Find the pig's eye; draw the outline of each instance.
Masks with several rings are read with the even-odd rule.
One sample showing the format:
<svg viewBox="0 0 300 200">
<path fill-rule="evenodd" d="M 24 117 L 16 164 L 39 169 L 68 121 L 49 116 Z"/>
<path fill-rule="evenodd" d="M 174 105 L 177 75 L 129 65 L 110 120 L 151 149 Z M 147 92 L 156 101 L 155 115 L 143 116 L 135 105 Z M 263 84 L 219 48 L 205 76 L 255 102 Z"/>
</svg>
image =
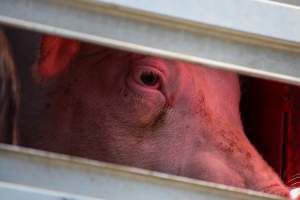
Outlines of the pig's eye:
<svg viewBox="0 0 300 200">
<path fill-rule="evenodd" d="M 158 83 L 159 85 L 159 75 L 154 72 L 150 71 L 146 72 L 143 72 L 141 73 L 139 78 L 141 82 L 145 85 L 149 86 L 153 86 L 152 87 L 157 85 Z"/>
<path fill-rule="evenodd" d="M 147 66 L 138 66 L 133 69 L 131 74 L 132 76 L 134 81 L 140 86 L 145 87 L 151 89 L 160 89 L 162 82 L 162 74 L 159 70 L 154 68 L 155 67 Z"/>
<path fill-rule="evenodd" d="M 133 77 L 136 82 L 141 86 L 150 88 L 155 89 L 160 89 L 161 83 L 161 72 L 158 71 L 160 70 L 155 69 L 152 67 L 142 67 L 144 66 L 136 68 L 133 71 Z"/>
</svg>

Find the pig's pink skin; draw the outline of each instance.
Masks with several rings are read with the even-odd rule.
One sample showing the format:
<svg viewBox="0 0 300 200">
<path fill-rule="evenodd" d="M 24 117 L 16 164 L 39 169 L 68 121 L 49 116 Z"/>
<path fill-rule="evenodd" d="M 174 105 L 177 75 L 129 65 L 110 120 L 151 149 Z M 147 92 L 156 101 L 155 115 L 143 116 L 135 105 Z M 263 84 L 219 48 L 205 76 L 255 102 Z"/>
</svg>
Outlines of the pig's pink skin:
<svg viewBox="0 0 300 200">
<path fill-rule="evenodd" d="M 32 130 L 32 139 L 27 139 L 25 145 L 43 149 L 105 161 L 169 173 L 234 186 L 287 196 L 289 192 L 277 176 L 256 151 L 245 136 L 241 122 L 239 110 L 240 92 L 238 77 L 233 73 L 198 67 L 192 64 L 147 56 L 140 56 L 130 53 L 98 47 L 86 44 L 82 44 L 81 50 L 73 62 L 65 71 L 48 83 L 51 87 L 48 92 L 49 96 L 48 105 L 41 111 L 32 115 L 37 125 Z M 158 87 L 143 86 L 138 74 L 143 71 L 158 73 L 161 81 Z"/>
</svg>

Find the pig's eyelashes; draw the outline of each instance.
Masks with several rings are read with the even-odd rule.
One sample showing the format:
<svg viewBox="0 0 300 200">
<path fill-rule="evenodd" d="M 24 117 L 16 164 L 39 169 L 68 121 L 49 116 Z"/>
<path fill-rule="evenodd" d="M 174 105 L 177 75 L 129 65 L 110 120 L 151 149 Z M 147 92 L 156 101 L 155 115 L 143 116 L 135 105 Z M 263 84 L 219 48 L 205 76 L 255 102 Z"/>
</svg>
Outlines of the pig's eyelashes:
<svg viewBox="0 0 300 200">
<path fill-rule="evenodd" d="M 159 89 L 161 85 L 161 78 L 159 72 L 156 72 L 156 70 L 149 69 L 145 68 L 147 69 L 143 69 L 137 70 L 134 76 L 135 81 L 142 86 L 154 89 Z"/>
</svg>

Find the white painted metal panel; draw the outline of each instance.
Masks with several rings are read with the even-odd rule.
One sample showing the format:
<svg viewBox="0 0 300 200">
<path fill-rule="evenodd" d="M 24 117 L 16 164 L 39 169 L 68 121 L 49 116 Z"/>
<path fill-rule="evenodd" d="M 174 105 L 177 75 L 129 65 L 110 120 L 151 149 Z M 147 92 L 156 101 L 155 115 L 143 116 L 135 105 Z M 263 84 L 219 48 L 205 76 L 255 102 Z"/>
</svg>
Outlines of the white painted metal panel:
<svg viewBox="0 0 300 200">
<path fill-rule="evenodd" d="M 4 200 L 102 200 L 100 199 L 92 198 L 83 196 L 75 195 L 59 192 L 46 190 L 44 189 L 35 188 L 22 185 L 14 184 L 0 181 L 0 198 Z"/>
<path fill-rule="evenodd" d="M 149 1 L 145 0 L 67 0 L 63 1 L 57 0 L 1 0 L 0 13 L 0 22 L 33 30 L 45 32 L 128 50 L 148 54 L 184 60 L 199 63 L 207 66 L 236 71 L 244 74 L 287 82 L 300 85 L 300 8 L 288 5 L 265 0 L 190 0 L 186 1 L 172 0 Z"/>
<path fill-rule="evenodd" d="M 128 167 L 121 166 L 62 155 L 1 144 L 0 147 L 0 181 L 10 183 L 25 185 L 29 187 L 33 187 L 76 195 L 81 195 L 112 200 L 154 200 L 152 199 L 161 200 L 175 199 L 186 200 L 200 199 L 213 200 L 246 199 L 269 200 L 282 199 L 282 198 L 249 190 L 245 190 L 187 178 L 174 176 L 161 173 Z"/>
<path fill-rule="evenodd" d="M 103 2 L 125 8 L 140 12 L 149 13 L 159 16 L 170 18 L 180 21 L 194 23 L 200 25 L 204 25 L 213 26 L 230 30 L 235 31 L 259 35 L 284 41 L 284 40 L 300 44 L 300 26 L 299 22 L 300 16 L 300 8 L 289 6 L 266 0 L 211 0 L 207 1 L 199 0 L 188 0 L 183 3 L 182 0 L 165 0 L 161 1 L 137 0 L 98 0 L 98 2 Z"/>
</svg>

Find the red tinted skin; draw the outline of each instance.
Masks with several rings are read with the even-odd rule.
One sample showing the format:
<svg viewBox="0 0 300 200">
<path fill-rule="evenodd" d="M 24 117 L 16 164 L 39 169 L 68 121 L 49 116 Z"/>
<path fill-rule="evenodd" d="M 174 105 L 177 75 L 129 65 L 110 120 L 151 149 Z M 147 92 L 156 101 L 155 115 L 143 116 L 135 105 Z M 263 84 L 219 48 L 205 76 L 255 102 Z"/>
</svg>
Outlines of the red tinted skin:
<svg viewBox="0 0 300 200">
<path fill-rule="evenodd" d="M 31 135 L 21 141 L 23 145 L 83 157 L 153 170 L 234 186 L 287 196 L 289 192 L 277 176 L 261 157 L 249 142 L 243 131 L 239 111 L 240 91 L 238 78 L 236 74 L 202 67 L 194 64 L 148 56 L 143 56 L 121 51 L 83 43 L 74 42 L 74 51 L 68 51 L 68 44 L 59 46 L 62 39 L 52 37 L 53 43 L 57 42 L 57 49 L 63 48 L 67 51 L 61 51 L 58 57 L 55 50 L 42 58 L 37 69 L 37 76 L 42 82 L 38 82 L 48 94 L 47 106 L 31 115 L 27 120 L 34 121 L 36 126 L 31 127 Z M 55 64 L 59 70 L 51 71 Z M 66 56 L 62 52 L 68 52 Z"/>
</svg>

